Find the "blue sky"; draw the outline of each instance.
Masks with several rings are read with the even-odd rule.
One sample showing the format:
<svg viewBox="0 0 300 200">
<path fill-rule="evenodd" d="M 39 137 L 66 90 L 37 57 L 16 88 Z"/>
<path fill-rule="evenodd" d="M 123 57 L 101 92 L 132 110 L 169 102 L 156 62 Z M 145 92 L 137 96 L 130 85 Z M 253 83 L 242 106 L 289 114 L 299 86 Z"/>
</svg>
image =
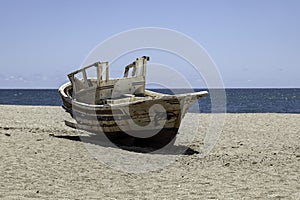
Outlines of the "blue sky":
<svg viewBox="0 0 300 200">
<path fill-rule="evenodd" d="M 95 0 L 0 0 L 0 23 L 1 29 L 0 36 L 0 88 L 57 88 L 63 83 L 67 81 L 66 75 L 80 66 L 88 54 L 95 46 L 109 37 L 120 32 L 135 28 L 148 27 L 159 27 L 171 29 L 181 32 L 191 37 L 204 47 L 218 67 L 226 87 L 300 87 L 300 62 L 299 58 L 300 48 L 300 1 L 296 0 L 206 0 L 190 0 L 186 1 L 166 0 L 139 1 L 131 0 L 126 1 L 116 0 L 107 1 Z"/>
</svg>

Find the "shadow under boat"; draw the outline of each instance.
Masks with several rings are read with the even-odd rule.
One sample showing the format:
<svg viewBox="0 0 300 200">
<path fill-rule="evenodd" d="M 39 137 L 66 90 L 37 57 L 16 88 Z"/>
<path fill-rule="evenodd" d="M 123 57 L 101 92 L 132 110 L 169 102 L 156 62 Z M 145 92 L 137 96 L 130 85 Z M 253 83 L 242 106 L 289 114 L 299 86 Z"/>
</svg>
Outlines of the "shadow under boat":
<svg viewBox="0 0 300 200">
<path fill-rule="evenodd" d="M 138 141 L 133 141 L 133 143 L 126 141 L 112 141 L 111 139 L 107 140 L 108 138 L 104 139 L 103 136 L 95 134 L 95 135 L 82 136 L 66 135 L 51 135 L 52 137 L 70 140 L 75 141 L 92 144 L 101 146 L 102 147 L 107 147 L 116 148 L 128 151 L 139 153 L 165 154 L 166 155 L 190 155 L 199 154 L 199 152 L 187 146 L 181 145 L 174 145 L 174 142 L 171 142 L 167 145 L 163 147 L 157 146 L 152 146 L 146 145 L 142 142 Z M 173 140 L 175 141 L 175 137 Z"/>
</svg>

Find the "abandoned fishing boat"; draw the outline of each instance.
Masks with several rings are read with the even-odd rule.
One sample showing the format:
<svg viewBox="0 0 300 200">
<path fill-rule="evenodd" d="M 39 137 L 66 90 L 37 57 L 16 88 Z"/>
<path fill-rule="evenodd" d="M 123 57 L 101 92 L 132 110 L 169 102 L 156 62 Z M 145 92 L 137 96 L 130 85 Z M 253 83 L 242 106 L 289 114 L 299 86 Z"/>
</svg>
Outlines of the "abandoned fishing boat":
<svg viewBox="0 0 300 200">
<path fill-rule="evenodd" d="M 109 79 L 109 67 L 108 62 L 97 62 L 68 74 L 69 82 L 63 85 L 59 88 L 59 92 L 63 101 L 63 108 L 74 118 L 77 124 L 65 120 L 65 125 L 75 128 L 98 134 L 106 135 L 106 137 L 115 142 L 124 141 L 136 144 L 151 145 L 162 147 L 172 141 L 174 141 L 182 120 L 189 107 L 199 99 L 207 95 L 207 91 L 172 95 L 164 94 L 151 91 L 145 89 L 146 73 L 146 64 L 150 57 L 143 56 L 125 67 L 124 77 L 116 79 Z"/>
</svg>

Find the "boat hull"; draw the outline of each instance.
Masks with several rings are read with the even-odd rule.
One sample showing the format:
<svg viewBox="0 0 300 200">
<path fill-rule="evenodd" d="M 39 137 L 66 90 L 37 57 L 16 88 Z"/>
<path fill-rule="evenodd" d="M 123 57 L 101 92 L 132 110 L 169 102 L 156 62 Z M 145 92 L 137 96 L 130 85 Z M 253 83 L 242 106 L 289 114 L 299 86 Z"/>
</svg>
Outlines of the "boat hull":
<svg viewBox="0 0 300 200">
<path fill-rule="evenodd" d="M 111 141 L 118 145 L 154 146 L 160 148 L 170 143 L 174 142 L 182 119 L 190 106 L 201 97 L 206 95 L 206 93 L 194 95 L 162 95 L 161 97 L 152 99 L 147 98 L 132 102 L 129 101 L 114 105 L 94 105 L 82 103 L 75 100 L 70 96 L 72 88 L 71 84 L 65 84 L 59 89 L 63 102 L 63 108 L 76 120 L 76 124 L 66 122 L 66 125 L 78 129 L 83 130 L 105 136 Z"/>
</svg>

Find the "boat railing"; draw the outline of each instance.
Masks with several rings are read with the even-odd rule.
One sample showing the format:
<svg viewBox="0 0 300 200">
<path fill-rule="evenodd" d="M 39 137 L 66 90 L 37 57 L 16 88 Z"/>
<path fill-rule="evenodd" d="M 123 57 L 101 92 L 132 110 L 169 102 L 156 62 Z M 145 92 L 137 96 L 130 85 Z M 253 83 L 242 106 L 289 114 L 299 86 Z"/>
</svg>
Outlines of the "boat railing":
<svg viewBox="0 0 300 200">
<path fill-rule="evenodd" d="M 129 72 L 131 68 L 132 70 L 131 77 L 143 76 L 144 78 L 146 75 L 146 62 L 149 61 L 150 58 L 146 56 L 142 56 L 144 57 L 138 58 L 134 62 L 130 64 L 125 67 L 124 78 L 130 77 L 129 76 Z"/>
<path fill-rule="evenodd" d="M 83 89 L 86 89 L 90 87 L 96 86 L 100 86 L 101 82 L 104 81 L 108 81 L 109 79 L 109 67 L 108 62 L 97 62 L 95 63 L 90 65 L 82 68 L 73 72 L 69 74 L 68 75 L 70 81 L 71 81 L 73 88 L 74 91 L 77 92 Z M 88 70 L 94 68 L 94 73 L 90 74 L 87 73 Z"/>
<path fill-rule="evenodd" d="M 96 90 L 96 96 L 100 99 L 111 98 L 113 90 L 116 88 L 117 94 L 121 96 L 124 94 L 144 94 L 145 90 L 146 64 L 149 59 L 149 57 L 144 56 L 137 59 L 133 62 L 125 67 L 125 70 L 123 78 L 109 79 L 109 62 L 97 62 L 90 65 L 77 70 L 67 75 L 73 86 L 73 93 L 79 95 L 84 94 L 90 91 Z"/>
</svg>

